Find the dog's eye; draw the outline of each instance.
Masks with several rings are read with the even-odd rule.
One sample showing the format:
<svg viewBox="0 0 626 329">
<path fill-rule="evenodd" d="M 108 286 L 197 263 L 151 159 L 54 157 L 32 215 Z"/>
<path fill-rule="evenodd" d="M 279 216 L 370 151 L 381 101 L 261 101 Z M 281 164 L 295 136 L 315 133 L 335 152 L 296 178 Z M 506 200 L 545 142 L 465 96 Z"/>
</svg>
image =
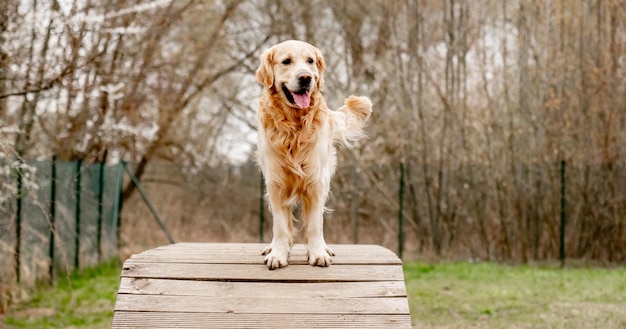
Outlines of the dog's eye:
<svg viewBox="0 0 626 329">
<path fill-rule="evenodd" d="M 291 64 L 291 60 L 292 59 L 288 58 L 282 61 L 283 66 L 284 65 L 289 65 Z"/>
<path fill-rule="evenodd" d="M 314 63 L 314 59 L 312 58 L 308 58 L 307 62 L 309 63 L 307 64 L 313 64 Z"/>
</svg>

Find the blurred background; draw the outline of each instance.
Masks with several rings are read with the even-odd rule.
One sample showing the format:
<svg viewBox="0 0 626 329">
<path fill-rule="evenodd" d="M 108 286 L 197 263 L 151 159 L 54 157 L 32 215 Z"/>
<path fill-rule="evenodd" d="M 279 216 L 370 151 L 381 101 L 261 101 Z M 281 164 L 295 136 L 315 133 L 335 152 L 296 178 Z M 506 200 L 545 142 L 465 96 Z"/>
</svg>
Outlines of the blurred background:
<svg viewBox="0 0 626 329">
<path fill-rule="evenodd" d="M 375 108 L 366 132 L 369 137 L 351 149 L 341 148 L 324 230 L 328 243 L 373 243 L 383 245 L 409 259 L 442 260 L 550 261 L 561 257 L 600 263 L 625 262 L 626 254 L 626 0 L 569 1 L 477 0 L 264 1 L 152 0 L 3 0 L 0 4 L 0 283 L 5 288 L 19 282 L 52 279 L 57 271 L 70 270 L 169 242 L 123 166 L 136 176 L 156 211 L 175 241 L 236 242 L 271 241 L 271 216 L 263 204 L 262 178 L 254 160 L 257 103 L 261 88 L 253 77 L 263 50 L 288 38 L 308 41 L 322 50 L 327 64 L 325 96 L 330 108 L 338 108 L 349 94 L 369 95 Z"/>
</svg>

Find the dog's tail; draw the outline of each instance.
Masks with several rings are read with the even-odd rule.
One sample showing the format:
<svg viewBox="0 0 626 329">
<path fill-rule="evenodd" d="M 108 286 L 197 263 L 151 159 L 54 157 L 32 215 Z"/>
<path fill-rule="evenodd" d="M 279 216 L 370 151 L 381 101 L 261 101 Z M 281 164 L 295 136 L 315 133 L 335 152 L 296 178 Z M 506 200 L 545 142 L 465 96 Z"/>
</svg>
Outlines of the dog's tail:
<svg viewBox="0 0 626 329">
<path fill-rule="evenodd" d="M 340 142 L 347 146 L 351 146 L 351 143 L 365 136 L 363 132 L 363 128 L 366 122 L 369 118 L 372 111 L 372 104 L 369 98 L 360 96 L 351 96 L 345 100 L 344 105 L 340 107 L 337 111 L 331 111 L 335 129 L 334 130 L 334 139 L 336 142 Z"/>
</svg>

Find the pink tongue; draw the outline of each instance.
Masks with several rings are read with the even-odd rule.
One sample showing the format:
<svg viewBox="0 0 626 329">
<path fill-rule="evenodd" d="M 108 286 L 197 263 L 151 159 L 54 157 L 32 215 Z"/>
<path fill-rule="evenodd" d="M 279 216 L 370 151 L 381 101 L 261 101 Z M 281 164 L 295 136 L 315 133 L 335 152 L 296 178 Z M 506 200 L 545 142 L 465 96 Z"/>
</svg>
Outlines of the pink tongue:
<svg viewBox="0 0 626 329">
<path fill-rule="evenodd" d="M 308 93 L 301 94 L 297 94 L 293 93 L 292 95 L 296 104 L 301 108 L 304 109 L 309 107 L 310 103 L 310 97 Z"/>
</svg>

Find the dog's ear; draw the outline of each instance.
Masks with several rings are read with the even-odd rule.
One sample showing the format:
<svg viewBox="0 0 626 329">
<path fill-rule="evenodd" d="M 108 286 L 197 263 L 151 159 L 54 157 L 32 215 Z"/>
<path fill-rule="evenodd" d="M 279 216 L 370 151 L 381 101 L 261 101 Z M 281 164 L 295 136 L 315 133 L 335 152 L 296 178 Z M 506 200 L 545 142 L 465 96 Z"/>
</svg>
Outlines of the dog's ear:
<svg viewBox="0 0 626 329">
<path fill-rule="evenodd" d="M 256 77 L 257 81 L 267 88 L 271 88 L 274 84 L 273 63 L 273 50 L 269 49 L 263 53 L 260 59 L 260 64 L 256 72 Z"/>
<path fill-rule="evenodd" d="M 325 64 L 324 59 L 319 49 L 315 48 L 315 53 L 317 60 L 316 59 L 316 64 L 319 75 L 319 77 L 317 83 L 317 89 L 321 91 L 323 90 L 324 86 L 324 80 L 323 73 L 325 69 Z"/>
</svg>

